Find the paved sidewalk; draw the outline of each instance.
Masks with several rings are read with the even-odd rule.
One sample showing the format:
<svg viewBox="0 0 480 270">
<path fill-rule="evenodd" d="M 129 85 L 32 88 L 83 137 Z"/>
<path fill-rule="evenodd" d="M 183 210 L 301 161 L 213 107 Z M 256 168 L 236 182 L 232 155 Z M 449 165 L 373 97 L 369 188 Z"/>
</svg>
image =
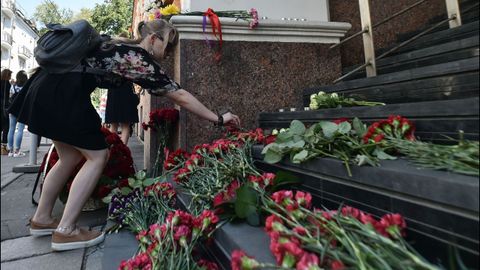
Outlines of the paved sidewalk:
<svg viewBox="0 0 480 270">
<path fill-rule="evenodd" d="M 52 252 L 50 246 L 51 236 L 33 237 L 29 235 L 28 227 L 29 219 L 35 211 L 35 207 L 31 202 L 31 193 L 36 177 L 36 173 L 28 174 L 11 172 L 13 167 L 28 164 L 28 152 L 24 158 L 17 158 L 1 156 L 1 258 L 1 269 L 27 270 L 36 269 L 63 270 L 81 270 L 85 269 L 92 270 L 102 269 L 103 244 L 90 248 L 61 252 Z M 89 212 L 82 212 L 79 222 L 80 226 L 99 228 L 104 228 L 106 221 L 106 209 Z M 143 168 L 143 145 L 136 137 L 132 137 L 129 143 L 136 168 Z M 47 145 L 40 145 L 37 158 L 39 164 L 50 147 Z M 27 151 L 30 143 L 30 135 L 25 131 L 21 150 Z M 61 217 L 63 206 L 58 200 L 54 210 L 54 216 Z M 42 139 L 41 144 L 45 144 L 46 140 Z"/>
</svg>

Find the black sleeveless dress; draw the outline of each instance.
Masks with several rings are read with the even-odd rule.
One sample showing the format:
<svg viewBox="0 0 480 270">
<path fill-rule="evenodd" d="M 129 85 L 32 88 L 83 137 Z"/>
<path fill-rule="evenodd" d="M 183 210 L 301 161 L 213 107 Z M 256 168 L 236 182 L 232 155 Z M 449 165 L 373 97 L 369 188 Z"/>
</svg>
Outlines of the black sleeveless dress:
<svg viewBox="0 0 480 270">
<path fill-rule="evenodd" d="M 137 46 L 129 45 L 115 45 L 111 50 L 98 49 L 84 61 L 92 67 L 106 70 L 110 72 L 108 76 L 102 76 L 83 73 L 50 74 L 40 68 L 26 83 L 9 108 L 9 112 L 16 116 L 18 121 L 27 125 L 29 131 L 40 136 L 72 145 L 83 149 L 98 150 L 108 148 L 101 130 L 101 120 L 90 100 L 90 95 L 96 87 L 107 88 L 117 87 L 127 82 L 133 82 L 146 89 L 152 95 L 162 95 L 179 89 L 181 87 L 167 76 L 145 50 Z"/>
<path fill-rule="evenodd" d="M 105 114 L 105 123 L 111 124 L 112 123 L 138 123 L 139 120 L 138 115 L 137 105 L 139 104 L 139 98 L 134 92 L 133 82 L 128 82 L 123 84 L 117 88 L 112 88 L 108 89 L 107 102 Z"/>
</svg>

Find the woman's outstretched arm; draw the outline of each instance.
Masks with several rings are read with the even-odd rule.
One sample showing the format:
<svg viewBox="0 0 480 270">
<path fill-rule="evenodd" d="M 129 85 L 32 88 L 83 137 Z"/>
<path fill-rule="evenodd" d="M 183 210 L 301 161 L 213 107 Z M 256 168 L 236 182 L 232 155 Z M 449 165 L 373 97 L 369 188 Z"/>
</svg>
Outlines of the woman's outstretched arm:
<svg viewBox="0 0 480 270">
<path fill-rule="evenodd" d="M 167 93 L 166 96 L 175 103 L 180 106 L 195 114 L 204 119 L 208 120 L 212 122 L 217 123 L 219 119 L 217 115 L 206 107 L 197 99 L 191 94 L 187 91 L 183 89 L 179 89 L 179 90 Z M 224 114 L 223 115 L 224 124 L 231 122 L 240 127 L 240 120 L 238 116 L 229 112 Z"/>
</svg>

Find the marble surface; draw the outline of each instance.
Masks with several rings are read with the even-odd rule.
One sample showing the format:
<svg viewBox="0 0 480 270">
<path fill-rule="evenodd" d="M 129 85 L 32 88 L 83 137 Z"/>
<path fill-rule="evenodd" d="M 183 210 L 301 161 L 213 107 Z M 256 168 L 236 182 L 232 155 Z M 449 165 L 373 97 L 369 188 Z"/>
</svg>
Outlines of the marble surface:
<svg viewBox="0 0 480 270">
<path fill-rule="evenodd" d="M 183 87 L 194 95 L 209 108 L 221 112 L 229 110 L 240 116 L 244 127 L 250 129 L 257 127 L 257 121 L 258 113 L 265 111 L 276 111 L 280 108 L 302 107 L 302 90 L 308 87 L 329 84 L 340 75 L 341 66 L 339 53 L 338 49 L 328 50 L 329 44 L 283 43 L 255 42 L 224 42 L 221 61 L 217 62 L 214 57 L 213 52 L 204 41 L 182 40 L 180 58 L 180 82 Z M 196 144 L 208 142 L 219 137 L 220 133 L 210 122 L 201 119 L 188 112 L 184 117 L 180 133 L 181 146 L 190 149 Z"/>
</svg>

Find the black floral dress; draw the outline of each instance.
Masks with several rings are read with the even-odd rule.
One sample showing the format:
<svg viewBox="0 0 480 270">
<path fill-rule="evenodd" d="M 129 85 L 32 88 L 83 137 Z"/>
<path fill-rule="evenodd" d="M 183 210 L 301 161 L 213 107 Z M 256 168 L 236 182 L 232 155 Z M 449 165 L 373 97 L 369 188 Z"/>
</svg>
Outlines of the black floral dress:
<svg viewBox="0 0 480 270">
<path fill-rule="evenodd" d="M 94 150 L 106 149 L 107 145 L 101 132 L 101 120 L 90 100 L 90 95 L 96 87 L 109 88 L 116 87 L 128 81 L 138 84 L 154 95 L 164 95 L 169 92 L 177 90 L 181 87 L 167 76 L 145 50 L 137 46 L 129 45 L 116 45 L 108 50 L 98 49 L 85 60 L 86 64 L 92 67 L 109 71 L 109 75 L 104 76 L 82 73 L 50 74 L 40 68 L 27 82 L 8 111 L 16 116 L 19 122 L 26 124 L 29 131 L 35 134 L 85 149 Z"/>
</svg>

